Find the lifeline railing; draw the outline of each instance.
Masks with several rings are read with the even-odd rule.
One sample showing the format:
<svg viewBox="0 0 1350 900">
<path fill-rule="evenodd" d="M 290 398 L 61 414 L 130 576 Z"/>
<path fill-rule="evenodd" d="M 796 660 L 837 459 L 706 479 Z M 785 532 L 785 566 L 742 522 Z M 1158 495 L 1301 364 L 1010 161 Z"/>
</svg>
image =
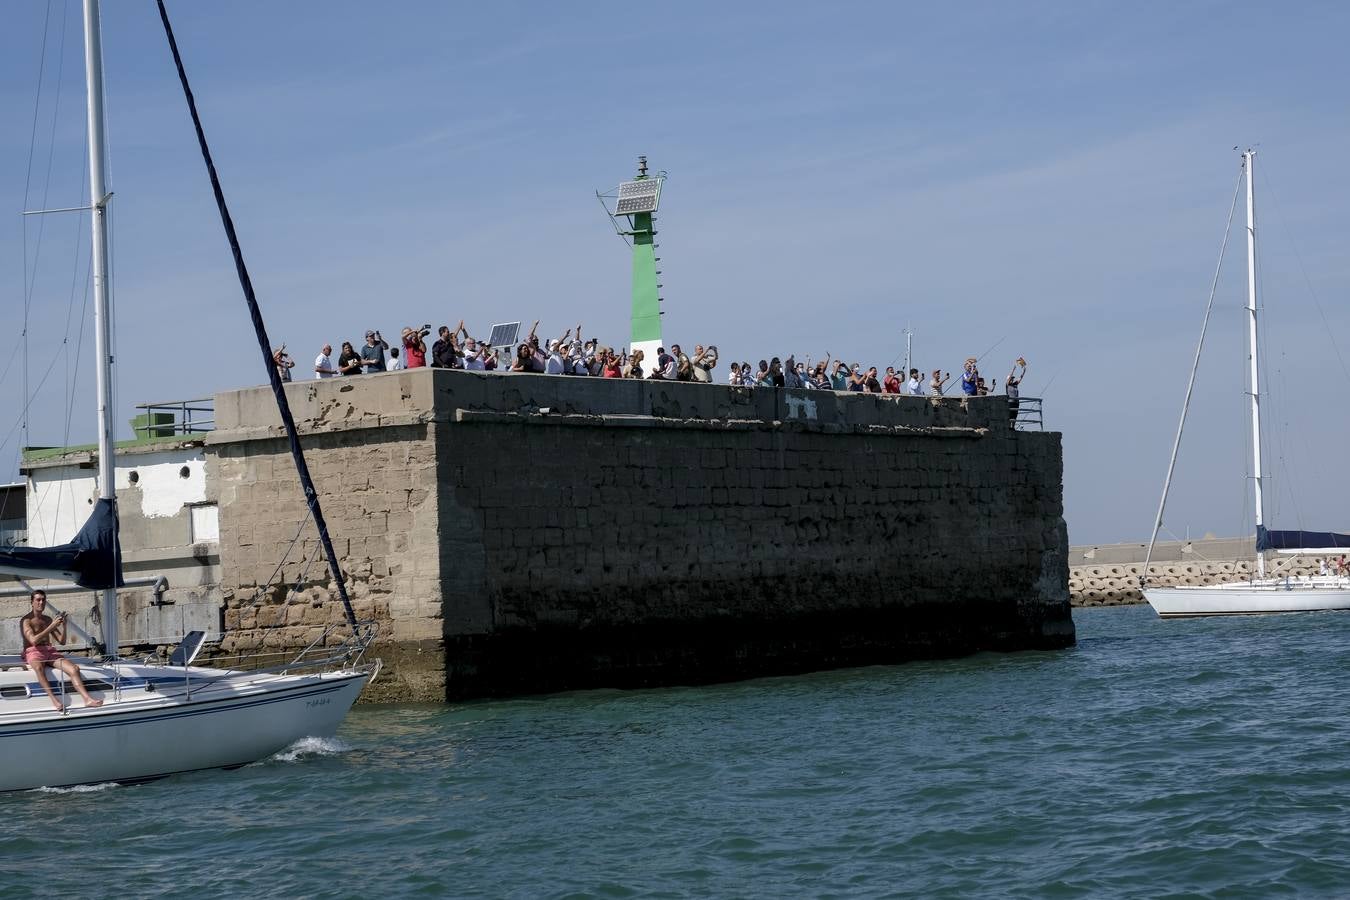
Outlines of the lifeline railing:
<svg viewBox="0 0 1350 900">
<path fill-rule="evenodd" d="M 166 437 L 207 433 L 214 429 L 214 402 L 212 398 L 202 398 L 177 401 L 138 404 L 135 408 L 144 412 L 134 422 L 138 437 Z"/>
<path fill-rule="evenodd" d="M 1014 427 L 1026 430 L 1044 430 L 1043 413 L 1043 398 L 1022 397 L 1015 400 L 1009 399 L 1010 414 Z M 1018 404 L 1014 410 L 1013 406 L 1014 403 Z"/>
</svg>

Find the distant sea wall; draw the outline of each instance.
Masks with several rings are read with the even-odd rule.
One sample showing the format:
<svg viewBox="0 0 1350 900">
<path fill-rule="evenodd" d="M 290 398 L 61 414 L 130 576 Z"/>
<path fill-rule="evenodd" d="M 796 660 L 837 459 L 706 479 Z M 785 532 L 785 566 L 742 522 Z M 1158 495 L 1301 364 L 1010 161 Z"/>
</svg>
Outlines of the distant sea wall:
<svg viewBox="0 0 1350 900">
<path fill-rule="evenodd" d="M 1203 585 L 1253 577 L 1255 573 L 1253 537 L 1242 539 L 1217 539 L 1158 542 L 1148 567 L 1150 583 L 1160 586 Z M 1147 550 L 1147 544 L 1124 544 L 1074 547 L 1070 549 L 1069 584 L 1073 607 L 1083 607 L 1127 605 L 1145 602 L 1139 583 Z M 1278 561 L 1279 573 L 1297 576 L 1318 574 L 1318 559 L 1281 557 Z"/>
<path fill-rule="evenodd" d="M 975 652 L 1063 647 L 1072 644 L 1060 436 L 1009 428 L 1005 398 L 912 398 L 725 387 L 691 384 L 422 370 L 302 383 L 287 387 L 358 614 L 381 622 L 378 653 L 388 666 L 367 700 L 428 700 L 591 687 L 690 683 Z M 304 645 L 338 614 L 332 586 L 310 539 L 280 564 L 305 510 L 269 391 L 256 388 L 215 397 L 216 430 L 207 438 L 208 479 L 220 509 L 220 560 L 225 611 L 223 652 Z"/>
</svg>

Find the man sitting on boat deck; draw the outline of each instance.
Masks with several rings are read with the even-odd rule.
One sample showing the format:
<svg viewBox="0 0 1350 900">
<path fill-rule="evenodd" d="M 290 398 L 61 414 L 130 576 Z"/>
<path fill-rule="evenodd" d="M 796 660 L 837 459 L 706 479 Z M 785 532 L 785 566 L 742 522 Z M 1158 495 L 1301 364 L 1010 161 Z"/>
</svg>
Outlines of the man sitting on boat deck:
<svg viewBox="0 0 1350 900">
<path fill-rule="evenodd" d="M 58 711 L 64 711 L 64 706 L 51 687 L 45 669 L 50 665 L 65 673 L 83 699 L 87 707 L 103 706 L 103 701 L 91 697 L 83 682 L 77 666 L 60 655 L 52 644 L 53 639 L 61 645 L 67 641 L 66 614 L 62 612 L 54 618 L 45 615 L 46 599 L 45 591 L 35 590 L 31 597 L 32 611 L 21 619 L 24 660 L 35 673 L 40 684 Z"/>
</svg>

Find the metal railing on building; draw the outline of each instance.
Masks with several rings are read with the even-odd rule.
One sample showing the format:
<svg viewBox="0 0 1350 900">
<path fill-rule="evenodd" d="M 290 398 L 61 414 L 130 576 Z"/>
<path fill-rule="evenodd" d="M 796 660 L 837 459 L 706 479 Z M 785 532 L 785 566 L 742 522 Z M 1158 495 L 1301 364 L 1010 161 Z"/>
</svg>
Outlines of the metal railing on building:
<svg viewBox="0 0 1350 900">
<path fill-rule="evenodd" d="M 1014 427 L 1024 430 L 1044 430 L 1043 413 L 1043 398 L 1020 397 L 1017 401 L 1009 401 L 1011 415 Z M 1011 409 L 1013 402 L 1017 403 L 1015 410 Z"/>
<path fill-rule="evenodd" d="M 131 420 L 137 439 L 144 439 L 194 435 L 210 432 L 214 427 L 214 404 L 211 398 L 139 404 L 134 408 L 144 411 Z"/>
</svg>

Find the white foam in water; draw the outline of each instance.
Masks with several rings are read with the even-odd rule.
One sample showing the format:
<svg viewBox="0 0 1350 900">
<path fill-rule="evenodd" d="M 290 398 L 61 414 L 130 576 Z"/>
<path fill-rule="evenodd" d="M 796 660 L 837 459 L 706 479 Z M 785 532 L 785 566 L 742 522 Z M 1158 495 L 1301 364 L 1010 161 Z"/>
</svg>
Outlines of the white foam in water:
<svg viewBox="0 0 1350 900">
<path fill-rule="evenodd" d="M 33 792 L 56 794 L 73 794 L 94 793 L 118 787 L 117 782 L 105 782 L 96 784 L 78 785 L 67 787 L 40 787 L 33 789 Z"/>
<path fill-rule="evenodd" d="M 297 741 L 285 749 L 272 756 L 269 762 L 294 762 L 315 757 L 333 756 L 347 751 L 352 748 L 345 743 L 335 738 L 306 737 Z"/>
</svg>

